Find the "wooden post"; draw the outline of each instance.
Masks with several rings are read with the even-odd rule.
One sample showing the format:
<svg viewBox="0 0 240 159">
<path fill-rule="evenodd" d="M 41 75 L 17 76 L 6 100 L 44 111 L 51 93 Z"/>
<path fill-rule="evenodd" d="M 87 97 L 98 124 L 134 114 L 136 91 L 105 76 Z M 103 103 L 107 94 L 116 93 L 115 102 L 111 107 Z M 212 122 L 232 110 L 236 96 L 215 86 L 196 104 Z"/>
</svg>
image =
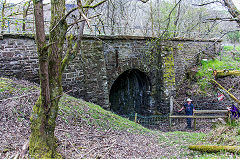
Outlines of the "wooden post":
<svg viewBox="0 0 240 159">
<path fill-rule="evenodd" d="M 228 121 L 231 125 L 231 112 L 229 110 L 227 116 L 228 114 Z"/>
<path fill-rule="evenodd" d="M 135 123 L 137 123 L 137 113 L 135 113 Z"/>
<path fill-rule="evenodd" d="M 173 99 L 174 101 L 173 96 L 171 96 L 170 99 L 170 109 L 169 122 L 169 126 L 171 130 L 172 123 L 172 121 L 171 117 L 173 113 Z"/>
<path fill-rule="evenodd" d="M 196 118 L 194 118 L 194 129 L 196 132 Z M 193 110 L 193 116 L 195 116 L 195 112 Z"/>
</svg>

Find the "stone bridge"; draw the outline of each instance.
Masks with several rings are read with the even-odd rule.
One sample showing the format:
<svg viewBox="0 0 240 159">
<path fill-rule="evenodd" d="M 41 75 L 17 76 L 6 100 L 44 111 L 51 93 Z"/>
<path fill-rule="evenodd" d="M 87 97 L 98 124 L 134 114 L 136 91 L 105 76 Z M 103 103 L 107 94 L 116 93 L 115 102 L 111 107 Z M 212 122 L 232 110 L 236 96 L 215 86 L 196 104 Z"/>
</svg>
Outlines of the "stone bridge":
<svg viewBox="0 0 240 159">
<path fill-rule="evenodd" d="M 147 37 L 112 36 L 85 36 L 82 41 L 80 54 L 76 56 L 67 68 L 63 77 L 63 82 L 64 90 L 69 92 L 69 94 L 100 105 L 104 108 L 115 112 L 119 114 L 129 114 L 135 112 L 146 115 L 156 112 L 169 113 L 169 100 L 170 96 L 174 96 L 176 90 L 186 76 L 186 71 L 190 68 L 194 67 L 205 55 L 201 54 L 204 49 L 205 53 L 213 55 L 219 52 L 220 47 L 220 43 L 213 40 L 179 39 L 171 39 L 152 45 L 153 38 Z M 38 82 L 38 62 L 35 42 L 33 37 L 25 35 L 2 35 L 0 42 L 0 76 L 6 76 L 15 77 L 32 81 Z"/>
</svg>

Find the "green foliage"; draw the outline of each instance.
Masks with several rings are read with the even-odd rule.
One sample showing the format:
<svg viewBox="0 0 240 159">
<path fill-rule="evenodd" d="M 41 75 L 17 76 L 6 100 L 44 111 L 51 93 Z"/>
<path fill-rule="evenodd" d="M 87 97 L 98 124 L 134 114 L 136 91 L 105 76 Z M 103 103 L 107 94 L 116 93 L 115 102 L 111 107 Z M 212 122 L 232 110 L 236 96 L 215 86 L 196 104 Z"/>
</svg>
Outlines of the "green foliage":
<svg viewBox="0 0 240 159">
<path fill-rule="evenodd" d="M 163 137 L 160 136 L 159 139 L 161 140 L 158 142 L 163 143 L 165 143 L 165 145 L 172 146 L 174 146 L 174 150 L 177 151 L 181 151 L 180 155 L 172 158 L 188 158 L 190 155 L 191 157 L 191 158 L 196 155 L 196 153 L 192 154 L 185 150 L 188 149 L 189 144 L 197 144 L 200 142 L 205 142 L 206 134 L 204 133 L 186 132 L 176 131 L 174 132 L 167 132 L 163 134 Z M 188 157 L 186 157 L 187 155 Z"/>
<path fill-rule="evenodd" d="M 227 35 L 228 39 L 233 43 L 235 43 L 240 42 L 240 31 L 236 31 L 232 32 L 229 32 Z"/>
<path fill-rule="evenodd" d="M 224 46 L 224 50 L 226 51 L 230 51 L 233 50 L 234 47 L 232 46 Z"/>
<path fill-rule="evenodd" d="M 239 66 L 240 64 L 240 62 L 234 59 L 230 56 L 228 55 L 224 55 L 222 58 L 222 60 L 217 59 L 213 60 L 205 61 L 201 61 L 201 66 L 199 66 L 198 70 L 199 70 L 196 75 L 198 80 L 198 85 L 199 85 L 201 90 L 205 92 L 206 91 L 213 86 L 209 83 L 209 80 L 214 78 L 213 75 L 213 71 L 216 70 L 240 70 Z"/>
<path fill-rule="evenodd" d="M 240 51 L 240 45 L 238 45 L 237 47 L 236 45 L 236 50 L 239 51 Z"/>
<path fill-rule="evenodd" d="M 162 34 L 162 30 L 168 29 L 166 30 L 168 30 L 165 34 L 165 36 L 169 38 L 169 37 L 173 37 L 175 33 L 173 32 L 168 32 L 171 31 L 175 31 L 176 29 L 176 25 L 175 25 L 177 10 L 175 9 L 172 12 L 172 9 L 174 8 L 175 4 L 166 1 L 162 1 L 160 5 L 158 3 L 157 6 L 154 6 L 153 17 L 152 21 L 153 21 L 155 29 L 156 28 L 158 28 L 158 36 Z M 170 18 L 169 15 L 170 13 L 171 13 Z"/>
<path fill-rule="evenodd" d="M 202 141 L 205 141 L 206 134 L 202 133 L 189 132 L 185 132 L 177 131 L 175 132 L 170 132 L 166 133 L 167 136 L 171 138 L 171 144 L 176 145 L 174 144 L 185 143 L 190 143 L 194 144 Z M 187 145 L 183 144 L 183 147 L 187 147 Z"/>
<path fill-rule="evenodd" d="M 230 51 L 234 50 L 234 47 L 235 46 L 224 46 L 223 50 L 224 49 L 226 51 Z M 235 47 L 236 50 L 239 51 L 240 51 L 240 45 L 239 45 Z"/>
<path fill-rule="evenodd" d="M 5 78 L 0 78 L 0 92 L 4 92 L 6 90 L 12 90 L 13 88 L 12 84 L 12 80 Z"/>
</svg>

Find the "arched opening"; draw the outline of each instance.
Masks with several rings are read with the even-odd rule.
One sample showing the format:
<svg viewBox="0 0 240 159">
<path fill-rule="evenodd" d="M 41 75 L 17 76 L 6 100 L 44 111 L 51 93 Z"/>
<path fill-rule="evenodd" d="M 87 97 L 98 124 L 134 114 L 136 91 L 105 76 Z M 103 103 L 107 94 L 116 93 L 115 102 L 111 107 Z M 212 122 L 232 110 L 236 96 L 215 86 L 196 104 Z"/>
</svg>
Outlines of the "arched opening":
<svg viewBox="0 0 240 159">
<path fill-rule="evenodd" d="M 110 107 L 112 111 L 120 115 L 124 115 L 136 113 L 143 115 L 149 115 L 151 111 L 151 96 L 150 98 L 151 90 L 151 84 L 149 79 L 147 75 L 143 72 L 137 69 L 132 69 L 124 72 L 116 79 L 111 88 L 109 97 L 110 103 Z"/>
</svg>

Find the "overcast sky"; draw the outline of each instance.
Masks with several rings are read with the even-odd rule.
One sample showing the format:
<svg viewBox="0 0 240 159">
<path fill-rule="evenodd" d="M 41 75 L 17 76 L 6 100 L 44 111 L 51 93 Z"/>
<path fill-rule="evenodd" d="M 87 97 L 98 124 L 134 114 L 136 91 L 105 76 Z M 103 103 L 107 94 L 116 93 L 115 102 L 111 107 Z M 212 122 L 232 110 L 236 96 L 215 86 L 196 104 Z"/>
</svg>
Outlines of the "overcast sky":
<svg viewBox="0 0 240 159">
<path fill-rule="evenodd" d="M 238 8 L 239 10 L 240 8 L 240 1 L 238 0 L 233 0 L 235 4 Z"/>
</svg>

